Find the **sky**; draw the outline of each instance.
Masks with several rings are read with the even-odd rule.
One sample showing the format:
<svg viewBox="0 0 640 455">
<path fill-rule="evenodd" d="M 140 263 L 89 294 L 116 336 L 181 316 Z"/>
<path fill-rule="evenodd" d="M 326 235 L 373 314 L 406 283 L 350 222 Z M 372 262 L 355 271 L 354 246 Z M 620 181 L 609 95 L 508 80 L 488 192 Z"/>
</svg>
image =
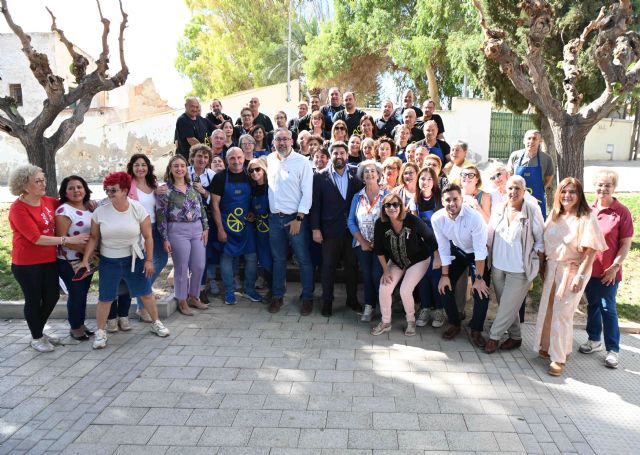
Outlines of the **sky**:
<svg viewBox="0 0 640 455">
<path fill-rule="evenodd" d="M 176 46 L 190 17 L 190 12 L 183 0 L 122 0 L 124 9 L 128 16 L 128 27 L 125 31 L 125 59 L 130 71 L 127 84 L 138 84 L 151 76 L 161 97 L 167 100 L 170 106 L 178 108 L 183 106 L 185 94 L 191 89 L 190 81 L 179 74 L 175 68 Z M 102 24 L 100 23 L 96 1 L 91 0 L 7 0 L 9 10 L 15 23 L 19 25 L 27 32 L 43 32 L 50 31 L 51 19 L 45 7 L 49 7 L 56 17 L 58 27 L 63 30 L 69 40 L 95 58 L 99 56 L 101 49 Z M 110 54 L 110 73 L 114 74 L 120 69 L 117 40 L 121 18 L 117 0 L 100 0 L 103 13 L 111 22 L 111 30 L 109 38 Z M 123 87 L 110 93 L 112 101 L 126 102 L 127 91 Z M 11 31 L 0 14 L 0 34 Z M 30 70 L 25 65 L 25 72 Z"/>
</svg>

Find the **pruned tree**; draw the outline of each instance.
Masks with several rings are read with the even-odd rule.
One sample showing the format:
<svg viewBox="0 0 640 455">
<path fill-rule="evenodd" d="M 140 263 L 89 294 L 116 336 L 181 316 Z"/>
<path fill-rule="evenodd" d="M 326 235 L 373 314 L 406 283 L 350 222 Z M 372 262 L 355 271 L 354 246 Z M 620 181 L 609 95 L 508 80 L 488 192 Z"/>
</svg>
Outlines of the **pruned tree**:
<svg viewBox="0 0 640 455">
<path fill-rule="evenodd" d="M 100 92 L 112 90 L 123 85 L 129 74 L 124 55 L 124 31 L 127 25 L 127 15 L 124 11 L 120 0 L 120 10 L 122 17 L 119 30 L 119 53 L 121 68 L 114 76 L 108 76 L 109 62 L 109 48 L 107 40 L 110 29 L 110 21 L 103 16 L 99 1 L 97 0 L 98 11 L 102 25 L 102 51 L 97 61 L 95 70 L 87 75 L 88 59 L 78 52 L 56 23 L 56 16 L 47 8 L 52 20 L 51 29 L 65 46 L 72 58 L 71 72 L 75 78 L 76 87 L 65 87 L 63 78 L 53 73 L 47 56 L 32 47 L 31 38 L 21 27 L 14 22 L 7 6 L 7 0 L 0 0 L 0 10 L 10 28 L 22 43 L 22 50 L 29 62 L 31 71 L 38 82 L 44 88 L 46 95 L 42 109 L 38 115 L 28 123 L 19 112 L 16 100 L 8 96 L 0 97 L 0 130 L 18 139 L 25 148 L 29 162 L 42 168 L 47 176 L 47 194 L 53 195 L 57 193 L 57 184 L 55 158 L 57 151 L 69 141 L 76 129 L 82 123 L 94 96 Z M 70 116 L 61 122 L 53 134 L 45 137 L 45 132 L 54 122 L 63 110 L 74 105 Z"/>
<path fill-rule="evenodd" d="M 528 19 L 520 23 L 526 38 L 526 49 L 520 56 L 503 30 L 491 27 L 487 24 L 486 15 L 479 0 L 472 0 L 481 17 L 481 26 L 485 34 L 483 49 L 486 57 L 498 63 L 503 74 L 507 76 L 517 91 L 533 105 L 549 125 L 551 134 L 544 139 L 553 143 L 557 156 L 559 178 L 573 176 L 582 179 L 584 166 L 584 145 L 587 134 L 596 123 L 607 116 L 624 96 L 632 91 L 640 81 L 640 35 L 628 29 L 632 16 L 630 0 L 622 0 L 607 7 L 602 7 L 597 17 L 588 24 L 579 36 L 570 40 L 564 45 L 561 66 L 564 74 L 562 100 L 553 96 L 543 53 L 545 40 L 552 32 L 554 25 L 554 10 L 547 0 L 521 0 L 519 6 Z M 591 47 L 594 60 L 604 81 L 605 87 L 602 94 L 589 103 L 583 106 L 583 95 L 578 87 L 582 72 L 578 61 L 589 38 L 595 30 L 595 41 Z"/>
</svg>

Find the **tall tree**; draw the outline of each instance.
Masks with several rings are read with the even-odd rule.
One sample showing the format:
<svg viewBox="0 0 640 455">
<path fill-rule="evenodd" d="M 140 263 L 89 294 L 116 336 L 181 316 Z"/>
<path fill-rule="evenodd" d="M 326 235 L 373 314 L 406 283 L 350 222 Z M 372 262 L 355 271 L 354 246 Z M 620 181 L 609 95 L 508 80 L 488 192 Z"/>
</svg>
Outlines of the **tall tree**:
<svg viewBox="0 0 640 455">
<path fill-rule="evenodd" d="M 185 0 L 192 13 L 191 21 L 185 28 L 183 39 L 178 44 L 178 56 L 176 60 L 176 67 L 180 73 L 190 78 L 193 87 L 192 94 L 204 98 L 210 98 L 252 88 L 286 81 L 289 0 Z M 302 49 L 308 37 L 318 33 L 318 20 L 307 20 L 298 10 L 306 6 L 322 12 L 322 1 L 309 2 L 295 0 L 293 4 L 292 45 L 292 79 L 301 75 Z"/>
<path fill-rule="evenodd" d="M 491 28 L 487 21 L 488 15 L 478 0 L 472 0 L 481 16 L 481 26 L 485 34 L 484 53 L 487 58 L 497 63 L 501 72 L 508 78 L 515 89 L 526 101 L 534 106 L 548 126 L 549 133 L 545 139 L 553 144 L 557 157 L 559 177 L 574 176 L 582 179 L 584 163 L 583 151 L 586 135 L 597 122 L 607 116 L 627 93 L 632 92 L 640 80 L 640 36 L 634 31 L 627 30 L 632 17 L 631 0 L 622 0 L 607 7 L 603 6 L 595 18 L 589 22 L 575 38 L 563 41 L 563 57 L 559 64 L 548 60 L 544 51 L 549 37 L 554 33 L 559 33 L 558 27 L 564 18 L 556 19 L 555 10 L 549 2 L 544 0 L 522 0 L 519 5 L 522 15 L 506 29 Z M 585 67 L 587 51 L 591 55 L 600 73 L 600 80 L 595 80 L 582 77 L 589 72 Z M 555 89 L 561 89 L 561 93 L 554 96 L 554 80 L 550 75 L 559 66 L 562 71 L 561 85 Z M 585 93 L 599 83 L 604 87 L 598 96 L 590 102 L 585 101 Z M 559 44 L 556 39 L 550 46 Z"/>
<path fill-rule="evenodd" d="M 22 44 L 22 50 L 29 61 L 31 72 L 45 91 L 47 97 L 39 114 L 28 124 L 19 112 L 16 100 L 8 96 L 0 98 L 0 110 L 5 114 L 0 116 L 0 131 L 17 138 L 25 148 L 29 162 L 42 168 L 47 176 L 47 194 L 53 195 L 57 194 L 57 184 L 55 158 L 57 151 L 71 138 L 77 127 L 81 124 L 94 96 L 100 92 L 115 89 L 125 83 L 129 73 L 124 56 L 124 31 L 127 25 L 127 17 L 120 0 L 120 9 L 122 16 L 119 32 L 119 53 L 121 68 L 114 76 L 108 76 L 109 49 L 107 40 L 110 29 L 110 21 L 103 16 L 99 1 L 97 1 L 99 15 L 102 25 L 102 51 L 97 61 L 95 70 L 87 74 L 88 61 L 67 38 L 62 30 L 57 27 L 55 15 L 49 10 L 52 20 L 51 29 L 65 46 L 73 61 L 71 71 L 74 76 L 77 87 L 65 87 L 63 78 L 52 72 L 47 55 L 40 53 L 31 46 L 31 37 L 18 25 L 14 22 L 7 6 L 7 0 L 0 0 L 0 10 L 10 28 Z M 71 116 L 62 121 L 54 133 L 46 137 L 45 132 L 54 122 L 63 110 L 75 104 Z"/>
</svg>

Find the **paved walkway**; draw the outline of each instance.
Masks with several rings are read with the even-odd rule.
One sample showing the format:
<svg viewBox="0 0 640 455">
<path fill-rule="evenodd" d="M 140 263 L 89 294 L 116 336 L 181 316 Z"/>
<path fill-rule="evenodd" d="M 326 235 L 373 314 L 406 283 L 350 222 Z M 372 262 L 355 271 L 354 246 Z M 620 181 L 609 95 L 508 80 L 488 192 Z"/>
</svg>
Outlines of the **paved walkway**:
<svg viewBox="0 0 640 455">
<path fill-rule="evenodd" d="M 132 332 L 112 335 L 107 350 L 93 351 L 89 343 L 59 348 L 52 354 L 39 354 L 28 347 L 29 335 L 24 321 L 0 321 L 0 453 L 131 454 L 354 454 L 417 454 L 441 452 L 472 453 L 530 453 L 633 454 L 640 449 L 640 336 L 623 335 L 620 369 L 604 369 L 601 352 L 590 356 L 575 353 L 561 379 L 546 375 L 546 364 L 531 351 L 533 327 L 525 324 L 523 350 L 487 355 L 474 349 L 465 338 L 445 343 L 438 330 L 423 327 L 415 338 L 404 338 L 399 320 L 391 333 L 378 337 L 369 336 L 370 325 L 358 323 L 356 313 L 338 308 L 333 317 L 299 316 L 297 304 L 286 305 L 278 315 L 270 315 L 265 306 L 241 300 L 234 308 L 218 302 L 192 319 L 176 314 L 166 321 L 173 334 L 165 340 L 148 333 L 148 325 L 137 323 Z M 51 321 L 61 336 L 68 329 L 65 321 Z M 585 337 L 581 330 L 575 336 L 574 352 Z"/>
</svg>

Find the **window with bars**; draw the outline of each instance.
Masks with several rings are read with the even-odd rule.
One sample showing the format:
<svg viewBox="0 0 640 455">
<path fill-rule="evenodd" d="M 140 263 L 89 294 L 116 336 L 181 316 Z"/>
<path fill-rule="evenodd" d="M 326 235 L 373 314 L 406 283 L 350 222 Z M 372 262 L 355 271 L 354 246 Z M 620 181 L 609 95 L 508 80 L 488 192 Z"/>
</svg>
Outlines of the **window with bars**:
<svg viewBox="0 0 640 455">
<path fill-rule="evenodd" d="M 21 84 L 9 84 L 9 94 L 11 98 L 15 99 L 18 106 L 22 106 L 23 104 L 23 100 Z"/>
</svg>

